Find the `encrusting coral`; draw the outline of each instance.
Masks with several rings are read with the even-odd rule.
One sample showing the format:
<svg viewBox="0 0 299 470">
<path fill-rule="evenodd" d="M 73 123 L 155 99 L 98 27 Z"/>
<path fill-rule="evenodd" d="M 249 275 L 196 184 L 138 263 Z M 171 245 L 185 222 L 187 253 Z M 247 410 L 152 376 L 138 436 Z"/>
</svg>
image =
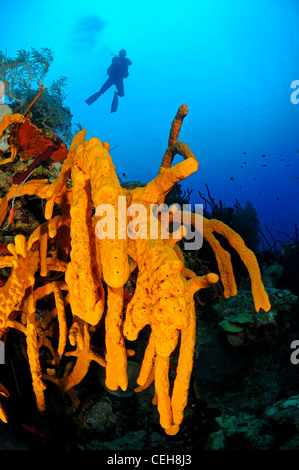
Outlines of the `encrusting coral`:
<svg viewBox="0 0 299 470">
<path fill-rule="evenodd" d="M 63 393 L 68 392 L 84 378 L 92 360 L 106 368 L 106 386 L 112 390 L 128 388 L 127 357 L 135 353 L 126 347 L 126 340 L 136 341 L 141 330 L 149 324 L 151 331 L 137 382 L 139 392 L 154 382 L 155 392 L 153 403 L 157 404 L 161 425 L 170 436 L 178 432 L 187 402 L 195 342 L 196 318 L 193 295 L 198 291 L 218 282 L 218 275 L 213 272 L 200 277 L 185 267 L 183 254 L 177 243 L 179 239 L 170 234 L 168 239 L 161 237 L 162 221 L 158 220 L 157 238 L 149 237 L 149 227 L 153 204 L 161 203 L 174 185 L 197 170 L 198 162 L 188 146 L 178 140 L 182 123 L 188 108 L 183 104 L 179 109 L 172 124 L 167 148 L 157 177 L 145 186 L 127 190 L 120 185 L 109 152 L 110 145 L 95 138 L 85 141 L 86 131 L 81 131 L 75 136 L 56 180 L 50 184 L 47 180 L 30 179 L 21 186 L 14 184 L 0 202 L 0 225 L 5 221 L 10 202 L 18 189 L 18 196 L 35 195 L 46 201 L 44 222 L 27 239 L 22 235 L 15 236 L 14 242 L 8 245 L 9 255 L 0 257 L 0 267 L 11 267 L 11 273 L 5 285 L 0 288 L 0 339 L 5 337 L 10 328 L 15 328 L 26 335 L 28 359 L 38 408 L 42 413 L 46 406 L 45 392 L 47 380 L 56 383 Z M 252 282 L 252 293 L 256 309 L 270 310 L 270 303 L 262 282 L 259 268 L 255 256 L 234 231 L 220 221 L 203 219 L 203 237 L 210 245 L 216 256 L 225 297 L 236 295 L 237 289 L 228 252 L 222 248 L 213 232 L 223 235 L 240 256 L 247 268 Z M 134 218 L 128 211 L 123 218 L 119 214 L 121 197 L 125 197 L 126 207 L 137 204 L 146 208 L 147 216 L 138 228 L 145 237 L 123 237 Z M 96 209 L 104 203 L 114 209 L 114 239 L 97 237 L 97 227 L 103 216 Z M 124 312 L 124 285 L 135 268 L 138 274 L 135 292 Z M 50 295 L 54 296 L 55 307 L 40 319 L 37 313 L 36 302 Z M 170 394 L 169 368 L 171 355 L 179 343 L 179 354 L 174 383 Z M 91 343 L 91 335 L 105 324 L 105 349 L 101 350 Z M 52 359 L 49 369 L 43 370 L 40 362 L 39 350 L 43 346 L 49 349 Z M 0 126 L 0 131 L 12 123 L 20 121 L 21 115 L 5 116 Z M 63 208 L 62 215 L 53 215 L 55 203 Z M 183 156 L 183 161 L 171 166 L 175 154 Z M 196 218 L 201 215 L 191 213 L 191 223 L 196 228 Z M 7 421 L 5 413 L 0 404 L 0 419 Z M 186 231 L 180 227 L 181 239 Z M 58 328 L 52 329 L 53 322 L 57 322 Z M 66 185 L 70 178 L 73 186 Z M 48 252 L 53 245 L 54 251 Z"/>
</svg>

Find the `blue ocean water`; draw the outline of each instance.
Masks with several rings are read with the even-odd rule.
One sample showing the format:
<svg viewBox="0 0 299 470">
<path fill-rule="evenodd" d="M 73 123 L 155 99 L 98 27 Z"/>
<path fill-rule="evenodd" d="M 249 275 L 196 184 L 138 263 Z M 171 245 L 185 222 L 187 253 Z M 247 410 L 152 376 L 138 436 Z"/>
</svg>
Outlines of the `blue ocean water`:
<svg viewBox="0 0 299 470">
<path fill-rule="evenodd" d="M 213 199 L 227 206 L 239 205 L 243 208 L 249 200 L 258 213 L 262 232 L 269 242 L 294 236 L 299 217 L 298 204 L 299 172 L 299 7 L 298 0 L 135 0 L 102 2 L 98 0 L 42 2 L 17 0 L 8 4 L 0 0 L 2 8 L 1 27 L 1 48 L 12 58 L 19 49 L 50 48 L 54 54 L 54 61 L 44 83 L 46 87 L 61 76 L 68 77 L 65 103 L 71 110 L 74 122 L 87 129 L 87 138 L 97 137 L 109 143 L 117 174 L 126 181 L 148 182 L 156 177 L 167 145 L 170 126 L 179 107 L 185 102 L 189 110 L 181 129 L 180 140 L 187 143 L 199 161 L 199 170 L 181 183 L 184 191 L 190 190 L 192 204 L 204 202 L 199 193 L 209 199 L 208 188 Z M 242 450 L 298 449 L 298 333 L 298 243 L 280 258 L 272 253 L 258 253 L 265 286 L 271 297 L 272 310 L 255 315 L 246 277 L 232 256 L 239 294 L 223 301 L 221 285 L 216 287 L 204 310 L 205 297 L 198 296 L 196 347 L 186 415 L 178 438 L 161 436 L 149 396 L 143 402 L 123 395 L 111 397 L 99 387 L 104 377 L 92 368 L 78 395 L 80 402 L 72 415 L 65 412 L 57 392 L 48 386 L 47 412 L 37 418 L 30 405 L 23 405 L 29 393 L 21 393 L 27 368 L 19 360 L 14 335 L 10 346 L 17 368 L 7 353 L 11 396 L 5 403 L 14 418 L 8 430 L 0 426 L 0 449 L 44 448 L 97 449 L 147 449 L 174 454 L 191 450 L 223 448 Z M 89 107 L 84 101 L 104 84 L 112 57 L 125 47 L 132 64 L 125 85 L 125 96 L 120 98 L 117 113 L 109 112 L 115 91 L 112 87 Z M 49 379 L 58 364 L 42 351 L 41 364 Z M 136 275 L 133 271 L 123 293 L 126 305 L 135 291 Z M 211 268 L 210 260 L 199 257 L 187 261 L 203 270 Z M 104 340 L 99 324 L 91 329 L 95 348 Z M 51 324 L 42 321 L 41 339 L 54 331 L 54 322 L 51 314 Z M 146 341 L 143 337 L 131 364 L 137 364 Z M 81 409 L 87 418 L 81 435 Z M 170 379 L 175 372 L 172 355 Z M 44 309 L 42 319 L 48 310 L 42 304 L 36 311 Z M 37 281 L 43 283 L 42 277 L 37 274 Z M 22 308 L 23 301 L 13 308 Z M 182 158 L 176 155 L 174 164 Z M 62 362 L 57 369 L 61 375 Z"/>
<path fill-rule="evenodd" d="M 50 47 L 54 53 L 54 62 L 46 79 L 47 83 L 63 75 L 68 77 L 66 102 L 73 114 L 73 120 L 87 129 L 87 138 L 96 137 L 117 147 L 111 154 L 118 174 L 126 173 L 128 179 L 146 182 L 155 177 L 166 147 L 171 122 L 181 104 L 186 103 L 189 111 L 182 128 L 180 139 L 188 144 L 200 162 L 199 170 L 182 184 L 184 189 L 192 189 L 192 203 L 202 203 L 197 190 L 206 195 L 205 183 L 209 186 L 213 198 L 220 199 L 227 205 L 233 205 L 236 200 L 243 206 L 249 199 L 257 210 L 262 230 L 267 226 L 275 238 L 281 238 L 279 231 L 294 235 L 294 225 L 298 222 L 299 154 L 299 106 L 291 102 L 292 82 L 299 79 L 299 8 L 297 0 L 261 0 L 159 1 L 145 2 L 130 1 L 101 2 L 90 0 L 83 2 L 51 2 L 51 10 L 35 0 L 30 1 L 30 8 L 17 0 L 14 4 L 14 28 L 19 33 L 12 36 L 9 23 L 2 21 L 2 45 L 11 57 L 19 49 Z M 125 81 L 125 97 L 119 99 L 118 112 L 111 114 L 110 107 L 113 96 L 112 88 L 89 108 L 84 100 L 100 88 L 107 78 L 106 71 L 114 54 L 123 48 L 127 49 L 127 55 L 132 61 L 129 77 Z M 45 21 L 55 10 L 55 21 Z"/>
</svg>

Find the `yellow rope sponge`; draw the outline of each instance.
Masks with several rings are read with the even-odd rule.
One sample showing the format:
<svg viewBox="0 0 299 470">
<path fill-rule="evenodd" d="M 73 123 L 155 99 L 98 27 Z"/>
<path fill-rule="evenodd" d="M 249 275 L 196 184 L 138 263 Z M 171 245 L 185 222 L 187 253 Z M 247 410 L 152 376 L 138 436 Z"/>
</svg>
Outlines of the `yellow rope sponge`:
<svg viewBox="0 0 299 470">
<path fill-rule="evenodd" d="M 127 357 L 135 353 L 126 347 L 126 341 L 137 341 L 140 331 L 148 325 L 150 332 L 135 390 L 140 392 L 154 383 L 155 394 L 152 403 L 157 405 L 161 425 L 170 436 L 178 432 L 184 416 L 193 364 L 196 330 L 196 317 L 194 297 L 200 291 L 216 284 L 219 276 L 213 272 L 201 277 L 186 267 L 182 249 L 177 244 L 186 234 L 188 227 L 182 225 L 166 239 L 163 235 L 166 223 L 162 216 L 155 213 L 153 205 L 164 203 L 165 197 L 175 184 L 198 170 L 198 162 L 188 145 L 178 140 L 181 127 L 188 110 L 186 105 L 181 105 L 171 126 L 167 147 L 157 176 L 145 186 L 127 190 L 121 187 L 109 152 L 109 144 L 94 138 L 85 141 L 86 130 L 76 133 L 57 179 L 49 185 L 48 180 L 31 179 L 22 185 L 12 185 L 0 202 L 0 225 L 7 216 L 9 201 L 17 196 L 34 195 L 45 200 L 45 220 L 27 239 L 19 233 L 7 247 L 10 254 L 0 257 L 0 268 L 12 268 L 5 285 L 0 288 L 0 339 L 5 338 L 11 327 L 26 337 L 28 360 L 38 409 L 42 412 L 46 406 L 45 393 L 46 381 L 55 382 L 62 393 L 73 395 L 73 388 L 83 380 L 92 361 L 106 368 L 106 386 L 112 390 L 128 388 Z M 188 224 L 196 230 L 203 226 L 202 236 L 211 247 L 215 255 L 226 298 L 238 294 L 229 253 L 222 247 L 215 234 L 223 236 L 237 252 L 249 272 L 255 308 L 267 311 L 271 308 L 254 253 L 248 249 L 239 235 L 220 221 L 206 219 L 197 214 L 191 213 Z M 137 274 L 135 291 L 127 306 L 124 300 L 126 289 L 125 285 L 131 273 L 136 270 Z M 0 126 L 0 136 L 11 123 L 19 122 L 23 115 L 11 115 L 2 119 Z M 169 373 L 169 366 L 179 344 L 176 374 L 172 384 Z M 98 346 L 91 340 L 93 333 L 104 328 L 104 344 Z M 48 349 L 50 357 L 44 371 L 40 359 L 40 347 Z M 49 304 L 49 311 L 40 313 L 38 301 L 45 298 Z M 143 218 L 137 221 L 131 207 L 144 208 Z M 0 419 L 6 423 L 8 418 L 0 403 Z M 183 156 L 183 160 L 172 166 L 176 154 Z M 60 206 L 60 215 L 55 215 L 55 204 Z M 0 394 L 6 394 L 0 384 Z"/>
<path fill-rule="evenodd" d="M 118 217 L 118 196 L 126 196 L 126 191 L 120 186 L 112 160 L 107 150 L 102 144 L 99 139 L 94 138 L 72 147 L 70 156 L 76 161 L 79 168 L 86 174 L 90 181 L 91 192 L 91 196 L 95 209 L 102 204 L 108 204 L 114 209 L 115 219 L 115 230 L 113 239 L 106 238 L 100 241 L 100 254 L 102 261 L 103 276 L 104 280 L 110 287 L 116 288 L 123 287 L 129 276 L 129 267 L 127 251 L 127 239 L 122 239 L 118 236 L 120 229 Z"/>
<path fill-rule="evenodd" d="M 93 252 L 90 240 L 90 231 L 92 230 L 91 207 L 91 202 L 88 198 L 88 191 L 86 187 L 89 183 L 87 176 L 74 164 L 72 168 L 73 194 L 73 199 L 70 212 L 71 222 L 70 236 L 72 241 L 71 260 L 68 265 L 65 276 L 66 283 L 69 288 L 70 302 L 72 309 L 73 315 L 77 316 L 92 325 L 96 325 L 101 319 L 104 309 L 104 292 L 102 283 L 100 278 L 95 276 L 95 272 L 93 260 Z"/>
<path fill-rule="evenodd" d="M 0 139 L 11 124 L 22 123 L 26 120 L 23 114 L 16 113 L 14 114 L 9 113 L 4 116 L 3 117 L 0 123 Z M 3 165 L 12 162 L 17 154 L 17 149 L 13 143 L 13 142 L 10 143 L 11 147 L 11 156 L 5 159 L 0 162 L 0 165 Z"/>
</svg>

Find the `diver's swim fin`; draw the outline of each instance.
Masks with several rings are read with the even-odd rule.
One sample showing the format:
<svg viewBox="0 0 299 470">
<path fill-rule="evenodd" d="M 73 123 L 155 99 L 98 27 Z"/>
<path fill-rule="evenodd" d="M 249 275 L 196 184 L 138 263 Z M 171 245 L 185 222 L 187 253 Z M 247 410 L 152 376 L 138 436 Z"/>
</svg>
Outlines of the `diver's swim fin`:
<svg viewBox="0 0 299 470">
<path fill-rule="evenodd" d="M 100 96 L 101 94 L 99 91 L 97 92 L 89 97 L 90 98 L 88 98 L 84 101 L 89 105 L 93 104 Z"/>
<path fill-rule="evenodd" d="M 111 106 L 111 110 L 110 112 L 112 113 L 117 111 L 118 107 L 118 93 L 116 92 L 114 92 L 114 96 Z"/>
</svg>

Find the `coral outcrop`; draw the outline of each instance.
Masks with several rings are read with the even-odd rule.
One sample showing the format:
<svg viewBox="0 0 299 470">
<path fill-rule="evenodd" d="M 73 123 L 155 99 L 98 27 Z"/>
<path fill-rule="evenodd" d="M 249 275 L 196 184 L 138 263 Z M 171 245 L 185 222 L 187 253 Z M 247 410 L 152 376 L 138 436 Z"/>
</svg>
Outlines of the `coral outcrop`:
<svg viewBox="0 0 299 470">
<path fill-rule="evenodd" d="M 151 330 L 138 379 L 137 393 L 154 382 L 155 394 L 153 401 L 158 407 L 161 425 L 170 436 L 178 432 L 187 402 L 195 342 L 196 318 L 193 295 L 198 291 L 207 288 L 219 280 L 217 272 L 200 276 L 186 268 L 183 254 L 178 245 L 179 239 L 170 234 L 168 239 L 162 237 L 162 220 L 158 218 L 156 237 L 149 237 L 153 204 L 161 203 L 174 185 L 198 169 L 198 161 L 186 144 L 178 141 L 181 126 L 188 109 L 184 104 L 178 111 L 172 124 L 167 148 L 157 177 L 145 186 L 126 189 L 120 185 L 109 151 L 110 145 L 95 138 L 85 141 L 86 131 L 81 131 L 75 136 L 57 177 L 51 184 L 48 180 L 31 179 L 20 185 L 14 183 L 0 202 L 0 224 L 5 224 L 10 202 L 18 190 L 18 196 L 35 195 L 45 201 L 45 221 L 27 238 L 19 233 L 7 247 L 10 253 L 0 258 L 0 267 L 12 268 L 4 287 L 0 287 L 0 338 L 4 340 L 11 327 L 18 330 L 26 336 L 27 353 L 38 410 L 44 412 L 46 405 L 45 391 L 47 381 L 54 382 L 64 394 L 81 382 L 93 360 L 106 369 L 106 386 L 112 390 L 128 388 L 127 357 L 135 354 L 125 343 L 137 341 L 140 332 L 148 324 Z M 270 303 L 262 282 L 259 267 L 253 252 L 246 247 L 241 237 L 221 222 L 203 219 L 203 236 L 210 245 L 216 256 L 225 297 L 236 295 L 237 290 L 229 254 L 221 245 L 214 233 L 221 234 L 239 254 L 250 275 L 255 309 L 270 310 Z M 123 201 L 126 207 L 144 207 L 147 215 L 139 224 L 139 236 L 127 237 L 129 225 L 136 220 L 131 212 L 122 208 Z M 113 237 L 99 237 L 99 229 L 104 217 L 101 207 L 108 211 L 108 204 L 114 215 L 109 220 L 114 228 Z M 134 295 L 124 309 L 124 286 L 133 270 L 138 273 Z M 171 355 L 179 344 L 179 354 L 174 383 L 170 383 L 169 369 Z M 53 309 L 40 317 L 37 310 L 37 302 L 50 296 L 53 300 Z M 102 350 L 91 341 L 93 334 L 105 327 L 105 344 Z M 0 126 L 0 131 L 20 120 L 21 116 L 6 115 Z M 41 364 L 39 351 L 41 347 L 47 348 L 51 357 L 46 368 Z M 171 166 L 176 153 L 183 157 L 183 161 Z M 191 213 L 191 224 L 197 227 L 196 220 L 200 215 Z M 4 409 L 0 405 L 0 419 L 7 420 Z M 61 215 L 53 215 L 56 206 L 62 207 Z M 186 233 L 182 226 L 179 230 L 182 239 Z M 72 186 L 66 183 L 71 179 Z"/>
</svg>

